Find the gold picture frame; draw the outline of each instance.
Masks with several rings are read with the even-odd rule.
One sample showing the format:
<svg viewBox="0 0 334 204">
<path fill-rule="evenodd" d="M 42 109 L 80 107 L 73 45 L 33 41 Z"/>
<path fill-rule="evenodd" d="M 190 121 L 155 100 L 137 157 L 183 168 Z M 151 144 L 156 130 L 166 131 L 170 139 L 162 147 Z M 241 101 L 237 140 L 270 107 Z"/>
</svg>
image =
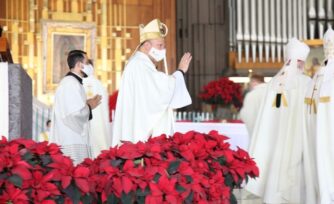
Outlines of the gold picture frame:
<svg viewBox="0 0 334 204">
<path fill-rule="evenodd" d="M 74 49 L 78 49 L 86 51 L 89 58 L 94 59 L 95 57 L 95 48 L 96 30 L 96 26 L 94 23 L 72 22 L 48 21 L 42 21 L 43 43 L 42 41 L 43 49 L 43 93 L 47 93 L 54 92 L 57 86 L 60 81 L 65 75 L 69 70 L 67 63 L 67 55 L 69 51 Z"/>
</svg>

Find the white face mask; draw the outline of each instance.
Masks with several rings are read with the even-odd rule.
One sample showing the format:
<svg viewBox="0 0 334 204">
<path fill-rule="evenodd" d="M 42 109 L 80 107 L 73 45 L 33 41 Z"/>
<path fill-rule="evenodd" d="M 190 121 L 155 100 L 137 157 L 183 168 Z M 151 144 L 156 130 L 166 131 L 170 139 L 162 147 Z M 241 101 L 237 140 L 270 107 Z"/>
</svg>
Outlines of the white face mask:
<svg viewBox="0 0 334 204">
<path fill-rule="evenodd" d="M 153 47 L 152 47 L 149 52 L 149 54 L 154 60 L 158 62 L 165 58 L 166 54 L 166 49 L 159 50 Z"/>
<path fill-rule="evenodd" d="M 83 66 L 82 72 L 83 72 L 88 76 L 90 76 L 94 74 L 94 70 L 92 65 L 90 64 L 86 65 L 85 63 Z"/>
</svg>

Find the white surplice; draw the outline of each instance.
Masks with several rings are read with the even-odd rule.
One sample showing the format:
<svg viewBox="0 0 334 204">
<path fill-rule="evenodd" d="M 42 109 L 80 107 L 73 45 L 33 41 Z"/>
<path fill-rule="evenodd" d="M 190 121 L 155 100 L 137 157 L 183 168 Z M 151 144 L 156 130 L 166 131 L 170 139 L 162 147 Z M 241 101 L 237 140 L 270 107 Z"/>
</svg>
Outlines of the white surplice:
<svg viewBox="0 0 334 204">
<path fill-rule="evenodd" d="M 334 67 L 334 59 L 330 59 L 325 66 L 320 69 L 318 73 L 314 76 L 312 85 L 309 88 L 306 98 L 314 100 L 314 104 L 308 104 L 306 111 L 308 112 L 306 120 L 309 127 L 308 130 L 308 137 L 315 147 L 314 154 L 313 162 L 311 166 L 317 168 L 312 172 L 316 172 L 316 175 L 319 194 L 319 201 L 316 203 L 323 204 L 330 204 L 334 203 L 334 149 L 333 151 L 334 143 Z"/>
<path fill-rule="evenodd" d="M 3 136 L 5 136 L 8 140 L 9 136 L 9 92 L 8 73 L 8 64 L 9 63 L 5 62 L 6 63 L 0 62 L 0 125 L 0 137 Z"/>
<path fill-rule="evenodd" d="M 102 96 L 101 102 L 99 106 L 92 110 L 93 117 L 90 121 L 90 143 L 92 151 L 92 155 L 94 158 L 98 156 L 102 150 L 108 149 L 111 145 L 111 141 L 110 124 L 109 120 L 108 95 L 106 90 L 103 86 L 101 82 L 92 75 L 87 77 L 83 79 L 83 84 L 86 92 L 87 98 L 91 98 L 98 94 Z"/>
<path fill-rule="evenodd" d="M 304 199 L 303 194 L 305 190 L 303 168 L 304 170 L 303 154 L 308 153 L 308 147 L 303 143 L 305 139 L 303 117 L 304 119 L 304 98 L 307 88 L 308 83 L 312 80 L 297 69 L 297 60 L 291 60 L 290 64 L 286 64 L 282 69 L 268 84 L 265 96 L 262 102 L 252 136 L 249 151 L 251 156 L 255 159 L 260 171 L 260 176 L 255 180 L 250 180 L 246 187 L 247 190 L 263 198 L 264 203 L 303 203 Z M 279 92 L 281 96 L 280 108 L 276 108 L 276 97 Z M 308 201 L 307 203 L 312 203 L 312 201 Z"/>
<path fill-rule="evenodd" d="M 71 75 L 63 77 L 57 89 L 55 94 L 50 135 L 50 141 L 61 145 L 62 151 L 65 155 L 70 156 L 73 160 L 76 165 L 84 160 L 83 159 L 91 156 L 89 141 L 89 119 L 90 111 L 88 106 L 86 103 L 86 95 L 83 86 L 76 77 Z"/>
<path fill-rule="evenodd" d="M 254 128 L 255 122 L 259 112 L 261 103 L 266 91 L 266 84 L 264 83 L 258 85 L 254 87 L 255 88 L 248 93 L 247 93 L 244 100 L 242 109 L 240 111 L 240 117 L 247 127 L 248 135 L 251 136 Z"/>
<path fill-rule="evenodd" d="M 162 134 L 173 135 L 173 109 L 183 107 L 191 104 L 191 98 L 185 84 L 183 74 L 179 71 L 174 72 L 173 75 L 167 75 L 157 70 L 153 63 L 147 55 L 138 50 L 129 61 L 125 68 L 122 78 L 118 96 L 113 127 L 112 142 L 113 146 L 120 144 L 123 141 L 132 141 L 130 142 L 146 141 L 151 136 L 159 136 Z"/>
</svg>

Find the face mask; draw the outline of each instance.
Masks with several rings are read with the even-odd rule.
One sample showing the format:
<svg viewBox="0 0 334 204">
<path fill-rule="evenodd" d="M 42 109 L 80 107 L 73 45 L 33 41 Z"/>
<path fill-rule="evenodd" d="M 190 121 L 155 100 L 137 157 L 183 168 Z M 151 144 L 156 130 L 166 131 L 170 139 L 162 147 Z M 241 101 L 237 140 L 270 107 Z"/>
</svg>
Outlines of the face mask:
<svg viewBox="0 0 334 204">
<path fill-rule="evenodd" d="M 153 47 L 152 47 L 149 52 L 149 54 L 154 60 L 158 62 L 165 58 L 166 53 L 166 49 L 159 50 Z"/>
<path fill-rule="evenodd" d="M 94 74 L 94 70 L 92 66 L 92 65 L 89 64 L 89 65 L 84 64 L 83 67 L 82 72 L 84 73 L 88 76 L 90 76 Z"/>
</svg>

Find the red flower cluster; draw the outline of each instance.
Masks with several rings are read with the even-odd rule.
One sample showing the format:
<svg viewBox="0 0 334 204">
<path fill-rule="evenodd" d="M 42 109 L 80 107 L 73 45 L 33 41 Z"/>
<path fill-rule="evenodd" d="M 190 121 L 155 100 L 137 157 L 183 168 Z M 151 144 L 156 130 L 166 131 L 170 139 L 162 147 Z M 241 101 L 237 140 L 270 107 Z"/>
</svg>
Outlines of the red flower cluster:
<svg viewBox="0 0 334 204">
<path fill-rule="evenodd" d="M 109 111 L 110 123 L 112 120 L 112 113 L 116 108 L 117 99 L 118 95 L 118 90 L 116 90 L 113 94 L 109 96 Z"/>
<path fill-rule="evenodd" d="M 240 108 L 242 105 L 242 90 L 240 85 L 230 80 L 226 77 L 222 77 L 222 78 L 210 82 L 202 88 L 203 90 L 199 95 L 200 98 L 206 103 L 214 105 L 221 105 L 226 106 L 233 105 L 237 108 Z"/>
<path fill-rule="evenodd" d="M 59 148 L 56 144 L 48 144 L 47 142 L 37 143 L 31 140 L 23 139 L 19 139 L 8 142 L 4 136 L 0 142 L 0 203 L 8 203 L 22 204 L 29 203 L 52 204 L 60 203 L 69 204 L 84 200 L 84 196 L 89 197 L 88 181 L 89 169 L 85 167 L 74 167 L 71 159 L 65 156 L 63 156 Z"/>
<path fill-rule="evenodd" d="M 91 185 L 95 191 L 95 195 L 100 198 L 102 202 L 109 201 L 113 203 L 131 203 L 135 202 L 142 203 L 204 203 L 234 203 L 236 200 L 232 193 L 233 188 L 240 187 L 241 183 L 249 177 L 253 178 L 258 176 L 259 172 L 254 161 L 249 157 L 248 153 L 241 149 L 234 151 L 230 149 L 230 145 L 224 141 L 228 138 L 213 131 L 207 134 L 203 134 L 195 132 L 189 132 L 185 134 L 177 133 L 172 137 L 167 138 L 165 135 L 159 137 L 151 138 L 145 143 L 139 142 L 135 144 L 126 142 L 119 147 L 104 151 L 94 161 L 90 160 L 86 160 L 82 165 L 90 168 L 92 184 Z"/>
<path fill-rule="evenodd" d="M 185 134 L 177 133 L 172 137 L 168 138 L 164 135 L 158 137 L 150 138 L 146 143 L 140 142 L 134 144 L 127 142 L 118 147 L 103 151 L 95 160 L 87 159 L 81 164 L 75 167 L 70 159 L 62 154 L 56 144 L 38 143 L 31 140 L 21 139 L 8 142 L 4 137 L 0 142 L 0 203 L 17 204 L 33 203 L 48 204 L 62 203 L 66 204 L 79 203 L 147 203 L 151 204 L 170 203 L 236 203 L 236 199 L 232 193 L 233 188 L 239 188 L 242 182 L 258 176 L 259 172 L 255 163 L 244 150 L 240 149 L 236 151 L 231 150 L 229 144 L 224 141 L 228 138 L 219 134 L 215 130 L 207 134 L 203 134 L 195 132 L 189 132 Z"/>
</svg>

